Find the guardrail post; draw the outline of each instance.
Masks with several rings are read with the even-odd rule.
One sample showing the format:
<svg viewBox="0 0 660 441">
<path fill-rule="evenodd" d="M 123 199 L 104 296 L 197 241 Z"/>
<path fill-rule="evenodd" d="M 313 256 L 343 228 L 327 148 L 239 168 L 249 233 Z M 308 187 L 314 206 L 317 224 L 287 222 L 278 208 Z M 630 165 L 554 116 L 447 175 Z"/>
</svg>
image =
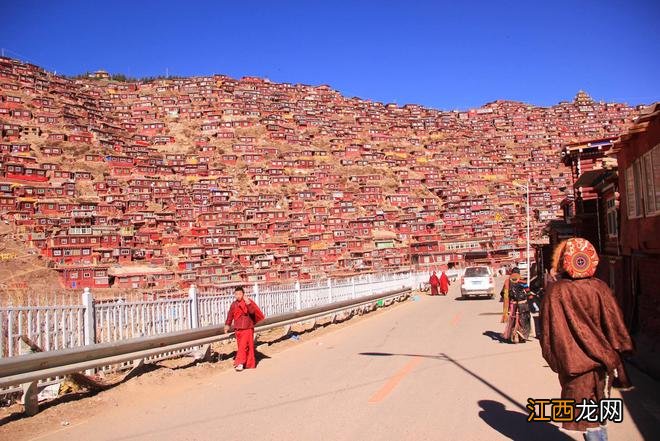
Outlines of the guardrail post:
<svg viewBox="0 0 660 441">
<path fill-rule="evenodd" d="M 34 381 L 22 385 L 22 389 L 23 393 L 22 398 L 22 403 L 24 407 L 24 413 L 28 416 L 32 416 L 37 414 L 39 410 L 38 399 L 38 381 Z"/>
<path fill-rule="evenodd" d="M 333 302 L 332 289 L 331 278 L 327 279 L 328 297 L 328 303 L 330 304 Z"/>
<path fill-rule="evenodd" d="M 191 299 L 190 314 L 190 325 L 191 329 L 198 328 L 199 326 L 199 311 L 198 296 L 195 284 L 190 286 L 188 293 L 190 301 Z"/>
<path fill-rule="evenodd" d="M 84 306 L 83 329 L 84 341 L 84 345 L 90 345 L 95 343 L 95 319 L 94 300 L 90 288 L 84 288 L 82 296 L 82 305 Z"/>
<path fill-rule="evenodd" d="M 296 310 L 300 310 L 302 309 L 301 300 L 301 290 L 299 281 L 296 281 L 295 286 L 296 294 L 295 292 Z"/>
<path fill-rule="evenodd" d="M 38 413 L 39 409 L 38 402 L 38 381 L 32 381 L 21 385 L 23 393 L 21 400 L 24 407 L 24 413 L 28 416 L 32 416 Z M 32 346 L 27 333 L 20 336 L 19 342 L 19 355 L 24 355 L 34 353 L 36 352 Z"/>
</svg>

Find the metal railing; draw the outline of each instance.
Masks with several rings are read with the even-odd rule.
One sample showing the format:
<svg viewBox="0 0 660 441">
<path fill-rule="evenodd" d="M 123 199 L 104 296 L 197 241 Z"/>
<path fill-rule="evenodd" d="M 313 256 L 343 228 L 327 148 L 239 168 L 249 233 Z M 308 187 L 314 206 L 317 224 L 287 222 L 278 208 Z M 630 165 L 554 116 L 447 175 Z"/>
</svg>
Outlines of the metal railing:
<svg viewBox="0 0 660 441">
<path fill-rule="evenodd" d="M 129 339 L 123 341 L 99 343 L 81 347 L 29 354 L 0 359 L 0 388 L 10 388 L 22 385 L 24 393 L 23 397 L 26 413 L 33 414 L 38 410 L 37 395 L 37 385 L 44 380 L 61 378 L 62 376 L 76 372 L 116 365 L 127 366 L 128 362 L 157 358 L 163 354 L 179 353 L 201 346 L 209 347 L 211 343 L 231 338 L 231 334 L 224 334 L 220 325 Z M 369 309 L 406 298 L 410 292 L 410 287 L 363 297 L 359 299 L 351 299 L 300 310 L 272 317 L 263 322 L 254 330 L 259 332 L 326 316 L 332 316 L 332 323 L 336 320 L 338 314 L 343 312 Z"/>
<path fill-rule="evenodd" d="M 8 307 L 0 308 L 0 357 L 18 355 L 21 347 L 19 340 L 21 336 L 26 335 L 45 351 L 57 350 L 59 349 L 84 345 L 84 317 L 85 307 L 81 304 L 71 306 L 34 306 Z"/>
<path fill-rule="evenodd" d="M 121 299 L 113 302 L 96 302 L 88 288 L 84 290 L 79 305 L 0 307 L 0 358 L 13 357 L 21 354 L 20 336 L 27 337 L 44 351 L 49 351 L 98 343 L 114 342 L 132 338 L 154 335 L 224 323 L 228 309 L 233 299 L 233 288 L 219 288 L 208 295 L 200 295 L 194 286 L 189 289 L 188 297 L 147 301 L 127 302 Z M 252 285 L 251 295 L 268 318 L 304 309 L 362 297 L 399 288 L 418 288 L 428 277 L 427 273 L 405 273 L 365 275 L 341 279 L 332 279 L 284 285 Z"/>
</svg>

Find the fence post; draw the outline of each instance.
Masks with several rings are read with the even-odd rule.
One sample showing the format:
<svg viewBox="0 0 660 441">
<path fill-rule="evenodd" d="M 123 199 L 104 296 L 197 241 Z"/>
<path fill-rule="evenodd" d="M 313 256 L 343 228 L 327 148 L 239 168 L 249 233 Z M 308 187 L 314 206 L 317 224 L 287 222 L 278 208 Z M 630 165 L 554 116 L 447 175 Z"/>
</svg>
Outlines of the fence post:
<svg viewBox="0 0 660 441">
<path fill-rule="evenodd" d="M 259 286 L 256 282 L 253 286 L 253 294 L 254 300 L 257 305 L 260 305 L 260 295 Z M 260 307 L 265 310 L 266 305 L 261 305 Z"/>
<path fill-rule="evenodd" d="M 328 297 L 328 303 L 330 304 L 333 302 L 332 289 L 331 279 L 329 278 L 327 279 Z"/>
<path fill-rule="evenodd" d="M 351 278 L 351 299 L 355 299 L 356 297 L 356 296 L 355 277 L 353 275 Z"/>
<path fill-rule="evenodd" d="M 199 311 L 198 296 L 195 284 L 190 286 L 188 293 L 190 301 L 190 325 L 191 329 L 198 328 L 199 326 Z"/>
<path fill-rule="evenodd" d="M 82 303 L 84 307 L 83 333 L 84 337 L 84 345 L 90 345 L 95 343 L 95 319 L 94 300 L 90 288 L 84 288 L 82 296 Z"/>
<path fill-rule="evenodd" d="M 298 310 L 302 309 L 301 302 L 301 293 L 300 282 L 296 280 L 295 287 L 296 292 L 295 294 L 296 306 L 296 310 Z"/>
<path fill-rule="evenodd" d="M 82 298 L 82 305 L 84 306 L 83 321 L 83 329 L 84 345 L 93 345 L 96 341 L 96 331 L 95 327 L 96 323 L 96 317 L 94 305 L 94 300 L 90 288 L 86 287 L 83 291 Z M 89 369 L 85 371 L 87 375 L 92 375 L 95 373 L 95 369 Z"/>
</svg>

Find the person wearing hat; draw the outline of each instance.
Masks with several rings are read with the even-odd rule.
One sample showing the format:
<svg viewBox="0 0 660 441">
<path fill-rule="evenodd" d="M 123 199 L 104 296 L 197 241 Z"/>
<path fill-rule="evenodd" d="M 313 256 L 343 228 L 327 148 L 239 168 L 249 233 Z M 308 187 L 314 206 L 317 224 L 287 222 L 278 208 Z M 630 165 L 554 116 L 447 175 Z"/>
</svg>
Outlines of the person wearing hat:
<svg viewBox="0 0 660 441">
<path fill-rule="evenodd" d="M 524 342 L 528 339 L 531 328 L 531 318 L 527 301 L 527 293 L 525 285 L 518 268 L 514 267 L 511 271 L 509 279 L 505 281 L 501 294 L 502 300 L 504 304 L 502 322 L 506 323 L 506 327 L 502 335 L 502 340 L 512 343 Z"/>
<path fill-rule="evenodd" d="M 622 313 L 610 288 L 602 281 L 594 277 L 599 260 L 596 250 L 590 242 L 581 238 L 572 238 L 559 244 L 553 256 L 553 272 L 557 279 L 549 285 L 541 305 L 542 332 L 541 339 L 542 355 L 552 370 L 557 373 L 561 389 L 561 398 L 574 400 L 577 404 L 589 400 L 597 401 L 608 398 L 613 382 L 622 387 L 631 387 L 620 356 L 633 351 L 633 343 L 625 326 Z M 607 441 L 607 431 L 603 421 L 582 421 L 563 422 L 563 429 L 581 431 L 586 441 Z"/>
<path fill-rule="evenodd" d="M 516 266 L 510 270 L 509 276 L 504 282 L 502 289 L 500 293 L 500 302 L 504 302 L 503 309 L 503 313 L 501 321 L 502 323 L 506 323 L 508 319 L 509 301 L 509 295 L 510 285 L 513 283 L 518 283 L 521 277 L 520 271 Z"/>
</svg>

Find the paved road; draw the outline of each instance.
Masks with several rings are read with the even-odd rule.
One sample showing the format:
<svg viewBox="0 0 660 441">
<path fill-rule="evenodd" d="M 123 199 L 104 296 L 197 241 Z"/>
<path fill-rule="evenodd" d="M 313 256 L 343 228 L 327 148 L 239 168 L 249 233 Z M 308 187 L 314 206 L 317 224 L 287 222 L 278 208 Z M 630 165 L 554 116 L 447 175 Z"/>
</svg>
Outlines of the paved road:
<svg viewBox="0 0 660 441">
<path fill-rule="evenodd" d="M 153 396 L 137 393 L 88 420 L 39 438 L 49 440 L 288 440 L 489 440 L 508 439 L 541 441 L 571 439 L 549 423 L 528 423 L 524 406 L 528 397 L 551 398 L 559 396 L 558 382 L 541 357 L 537 340 L 519 345 L 501 344 L 484 335 L 485 331 L 501 331 L 498 300 L 457 301 L 454 287 L 448 297 L 420 297 L 367 319 L 315 338 L 304 339 L 295 346 L 261 362 L 257 369 L 240 373 L 225 371 L 215 373 L 199 382 L 182 385 L 173 382 Z M 631 441 L 644 439 L 627 414 L 623 423 L 610 428 L 610 439 Z M 637 405 L 646 424 L 657 424 L 647 407 Z"/>
</svg>

